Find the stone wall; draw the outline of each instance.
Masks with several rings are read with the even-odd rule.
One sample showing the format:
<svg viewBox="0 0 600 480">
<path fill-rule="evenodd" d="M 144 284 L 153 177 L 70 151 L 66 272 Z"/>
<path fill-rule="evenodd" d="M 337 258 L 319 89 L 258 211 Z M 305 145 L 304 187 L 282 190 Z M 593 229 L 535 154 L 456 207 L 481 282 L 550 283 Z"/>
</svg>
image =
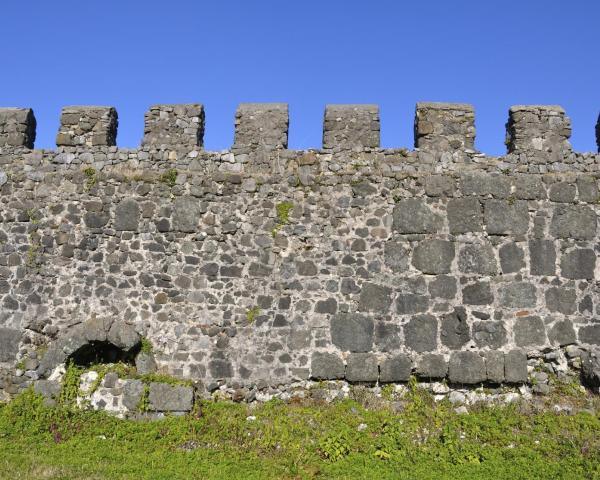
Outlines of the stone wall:
<svg viewBox="0 0 600 480">
<path fill-rule="evenodd" d="M 415 114 L 415 150 L 379 148 L 379 109 L 372 105 L 329 106 L 324 113 L 323 150 L 287 150 L 288 106 L 251 104 L 241 105 L 235 117 L 235 144 L 229 152 L 203 151 L 204 111 L 201 105 L 156 105 L 146 114 L 143 145 L 137 149 L 116 148 L 117 111 L 109 107 L 69 107 L 63 111 L 56 150 L 34 150 L 35 119 L 30 109 L 0 109 L 0 386 L 8 396 L 35 382 L 45 382 L 60 365 L 83 349 L 105 344 L 129 351 L 132 338 L 146 338 L 152 345 L 157 371 L 194 382 L 199 389 L 281 386 L 308 379 L 345 379 L 350 382 L 405 382 L 412 373 L 423 379 L 446 379 L 453 385 L 520 383 L 528 381 L 528 361 L 543 356 L 560 364 L 600 344 L 598 230 L 600 154 L 574 152 L 569 145 L 570 122 L 560 107 L 520 106 L 511 108 L 507 125 L 507 156 L 491 157 L 474 150 L 474 110 L 468 105 L 419 103 Z"/>
</svg>

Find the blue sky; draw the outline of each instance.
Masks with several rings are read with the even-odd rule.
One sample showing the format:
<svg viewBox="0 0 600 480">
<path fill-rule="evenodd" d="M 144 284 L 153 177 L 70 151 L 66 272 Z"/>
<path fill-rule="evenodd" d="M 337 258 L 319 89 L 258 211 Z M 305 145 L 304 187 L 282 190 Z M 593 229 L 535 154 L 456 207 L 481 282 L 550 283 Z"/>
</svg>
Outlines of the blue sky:
<svg viewBox="0 0 600 480">
<path fill-rule="evenodd" d="M 2 6 L 0 106 L 33 107 L 38 121 L 37 147 L 53 148 L 61 106 L 72 104 L 112 105 L 118 109 L 120 124 L 117 143 L 125 148 L 138 146 L 143 133 L 143 115 L 150 103 L 204 103 L 207 115 L 205 145 L 210 150 L 226 148 L 232 144 L 234 111 L 239 102 L 287 102 L 290 106 L 290 148 L 320 147 L 323 110 L 326 103 L 377 103 L 381 109 L 383 147 L 413 147 L 413 110 L 417 100 L 473 103 L 476 109 L 477 147 L 487 154 L 502 154 L 508 106 L 526 103 L 561 104 L 573 121 L 572 143 L 577 151 L 596 151 L 594 128 L 600 109 L 600 2 L 592 0 L 515 0 L 494 1 L 470 0 L 405 2 L 398 0 L 264 0 L 172 1 L 148 0 L 6 0 Z"/>
</svg>

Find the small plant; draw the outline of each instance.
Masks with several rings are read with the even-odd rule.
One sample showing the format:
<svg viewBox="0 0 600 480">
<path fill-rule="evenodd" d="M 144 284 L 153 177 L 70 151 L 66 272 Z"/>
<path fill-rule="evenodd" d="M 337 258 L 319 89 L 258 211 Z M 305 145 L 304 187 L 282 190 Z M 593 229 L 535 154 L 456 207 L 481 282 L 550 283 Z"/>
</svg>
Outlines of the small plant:
<svg viewBox="0 0 600 480">
<path fill-rule="evenodd" d="M 508 202 L 511 206 L 515 204 L 516 199 L 514 195 L 510 195 L 507 199 Z"/>
<path fill-rule="evenodd" d="M 325 458 L 333 462 L 337 461 L 350 453 L 350 442 L 346 433 L 344 432 L 337 433 L 328 435 L 319 442 L 319 449 L 323 456 Z"/>
<path fill-rule="evenodd" d="M 246 311 L 246 317 L 249 324 L 253 323 L 257 316 L 260 315 L 260 309 L 257 305 Z"/>
<path fill-rule="evenodd" d="M 137 406 L 138 411 L 143 412 L 147 412 L 150 410 L 149 391 L 149 386 L 145 384 L 144 387 L 143 391 Z"/>
<path fill-rule="evenodd" d="M 160 181 L 168 185 L 168 186 L 172 187 L 176 184 L 177 176 L 177 170 L 175 169 L 169 169 L 160 176 Z"/>
<path fill-rule="evenodd" d="M 149 339 L 145 338 L 147 337 L 142 337 L 141 341 L 141 345 L 140 352 L 148 354 L 151 354 L 153 351 L 153 346 Z"/>
<path fill-rule="evenodd" d="M 84 191 L 89 191 L 97 182 L 97 174 L 96 170 L 92 167 L 88 167 L 83 170 L 84 175 L 86 176 L 86 180 L 84 186 Z"/>
<path fill-rule="evenodd" d="M 272 236 L 274 237 L 282 226 L 289 224 L 289 215 L 294 206 L 294 204 L 290 201 L 286 201 L 276 204 L 277 221 L 278 220 L 277 224 L 272 230 Z"/>
<path fill-rule="evenodd" d="M 59 399 L 60 403 L 66 406 L 74 405 L 79 394 L 80 378 L 84 371 L 81 368 L 74 364 L 70 359 L 67 363 Z"/>
<path fill-rule="evenodd" d="M 41 249 L 40 236 L 35 232 L 31 232 L 29 235 L 29 239 L 30 241 L 28 249 L 26 253 L 26 260 L 25 262 L 27 267 L 32 268 L 36 267 L 38 262 L 38 257 Z"/>
<path fill-rule="evenodd" d="M 510 168 L 502 168 L 501 167 L 500 172 L 505 175 L 509 175 L 510 173 Z"/>
<path fill-rule="evenodd" d="M 39 218 L 37 210 L 34 208 L 32 208 L 27 210 L 27 215 L 29 219 L 30 222 L 34 225 L 35 225 L 39 224 L 40 218 Z"/>
</svg>

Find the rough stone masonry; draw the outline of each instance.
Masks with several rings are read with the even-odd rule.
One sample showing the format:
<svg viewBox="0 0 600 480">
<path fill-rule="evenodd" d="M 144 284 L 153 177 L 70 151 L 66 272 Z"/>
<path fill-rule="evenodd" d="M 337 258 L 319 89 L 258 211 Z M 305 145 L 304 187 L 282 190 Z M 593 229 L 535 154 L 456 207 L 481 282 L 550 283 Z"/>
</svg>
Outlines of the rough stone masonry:
<svg viewBox="0 0 600 480">
<path fill-rule="evenodd" d="M 423 379 L 447 379 L 450 385 L 517 384 L 528 381 L 527 359 L 551 355 L 561 363 L 567 354 L 592 358 L 600 342 L 599 182 L 600 154 L 574 152 L 569 144 L 570 120 L 558 106 L 515 106 L 509 110 L 505 157 L 491 157 L 475 150 L 474 108 L 463 104 L 418 103 L 415 111 L 415 149 L 381 149 L 379 113 L 376 105 L 330 105 L 325 110 L 322 150 L 288 150 L 288 107 L 283 104 L 241 104 L 235 118 L 235 142 L 230 151 L 211 152 L 203 150 L 204 112 L 202 105 L 154 105 L 146 115 L 142 147 L 135 149 L 116 148 L 117 112 L 113 107 L 66 107 L 62 114 L 56 150 L 34 150 L 35 118 L 31 109 L 0 108 L 0 386 L 6 398 L 34 383 L 42 390 L 54 387 L 47 383 L 55 370 L 70 359 L 102 347 L 125 359 L 132 351 L 141 369 L 152 369 L 195 382 L 199 389 L 277 387 L 312 378 L 372 383 L 406 382 L 411 374 Z M 160 406 L 169 395 L 160 384 L 150 391 L 155 410 L 189 407 L 189 392 L 173 393 L 172 407 Z M 141 395 L 141 386 L 110 378 L 103 387 Z M 138 352 L 143 337 L 152 344 L 153 358 Z"/>
</svg>

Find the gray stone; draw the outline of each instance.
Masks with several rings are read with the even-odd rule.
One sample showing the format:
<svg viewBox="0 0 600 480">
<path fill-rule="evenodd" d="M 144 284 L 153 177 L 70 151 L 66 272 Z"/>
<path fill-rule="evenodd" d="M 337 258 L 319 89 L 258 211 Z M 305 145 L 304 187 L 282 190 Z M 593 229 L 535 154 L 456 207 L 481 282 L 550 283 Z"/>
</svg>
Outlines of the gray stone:
<svg viewBox="0 0 600 480">
<path fill-rule="evenodd" d="M 599 198 L 599 193 L 597 184 L 596 180 L 592 177 L 588 177 L 578 176 L 576 182 L 578 193 L 579 201 L 583 202 L 592 203 L 596 203 Z"/>
<path fill-rule="evenodd" d="M 341 358 L 334 354 L 329 353 L 313 352 L 311 360 L 311 377 L 320 380 L 327 380 L 340 379 L 344 378 L 345 372 L 345 367 Z"/>
<path fill-rule="evenodd" d="M 554 241 L 550 240 L 533 240 L 529 242 L 530 258 L 530 271 L 531 275 L 537 275 L 550 276 L 555 275 L 556 265 L 556 253 Z"/>
<path fill-rule="evenodd" d="M 460 272 L 469 274 L 472 273 L 482 275 L 495 275 L 497 272 L 497 265 L 493 248 L 489 243 L 482 243 L 480 244 L 470 244 L 466 245 L 460 250 L 458 260 L 458 265 Z"/>
<path fill-rule="evenodd" d="M 108 224 L 109 218 L 108 214 L 103 213 L 91 212 L 87 212 L 84 216 L 84 221 L 87 227 L 97 229 L 102 228 Z"/>
<path fill-rule="evenodd" d="M 233 149 L 268 150 L 287 148 L 288 142 L 288 130 L 289 120 L 288 105 L 281 103 L 247 103 L 238 105 L 235 118 L 235 132 Z"/>
<path fill-rule="evenodd" d="M 429 282 L 429 294 L 434 297 L 446 299 L 451 299 L 455 298 L 457 291 L 457 287 L 455 278 L 451 276 L 445 275 L 439 275 Z"/>
<path fill-rule="evenodd" d="M 506 198 L 510 196 L 511 188 L 509 178 L 500 174 L 492 174 L 481 172 L 465 172 L 460 175 L 462 195 L 469 196 L 474 195 L 482 197 L 486 197 L 490 195 L 495 198 Z"/>
<path fill-rule="evenodd" d="M 401 242 L 389 241 L 385 243 L 384 250 L 384 262 L 386 266 L 390 268 L 393 272 L 400 273 L 407 271 L 410 263 L 410 248 L 409 244 Z"/>
<path fill-rule="evenodd" d="M 142 142 L 143 145 L 152 145 L 159 146 L 163 145 L 182 146 L 202 146 L 204 133 L 205 121 L 205 115 L 203 105 L 199 104 L 159 104 L 151 106 L 144 116 L 144 136 Z"/>
<path fill-rule="evenodd" d="M 145 385 L 141 380 L 131 379 L 123 380 L 123 404 L 128 410 L 133 411 L 137 411 L 139 407 L 141 399 L 145 389 Z"/>
<path fill-rule="evenodd" d="M 406 347 L 416 352 L 426 352 L 435 350 L 437 347 L 437 343 L 438 321 L 434 316 L 425 314 L 414 316 L 404 327 L 404 334 Z"/>
<path fill-rule="evenodd" d="M 591 249 L 574 249 L 564 254 L 563 252 L 560 265 L 561 267 L 561 272 L 564 277 L 570 279 L 594 279 L 594 275 L 596 258 L 595 252 Z"/>
<path fill-rule="evenodd" d="M 114 229 L 121 231 L 137 231 L 139 225 L 140 209 L 138 203 L 132 199 L 125 199 L 119 203 L 115 211 Z"/>
<path fill-rule="evenodd" d="M 353 353 L 348 356 L 346 370 L 346 380 L 350 382 L 377 382 L 379 374 L 377 358 L 373 354 L 367 353 Z"/>
<path fill-rule="evenodd" d="M 527 202 L 522 200 L 511 201 L 495 200 L 486 200 L 484 206 L 484 217 L 487 233 L 491 235 L 523 235 L 528 231 L 529 225 L 529 214 Z"/>
<path fill-rule="evenodd" d="M 317 275 L 318 271 L 317 267 L 310 259 L 305 261 L 299 261 L 295 263 L 298 275 L 305 276 L 313 276 Z"/>
<path fill-rule="evenodd" d="M 484 382 L 487 377 L 487 373 L 484 359 L 479 353 L 468 351 L 456 351 L 451 353 L 450 357 L 448 373 L 448 382 L 458 384 L 474 384 Z"/>
<path fill-rule="evenodd" d="M 62 388 L 62 384 L 58 381 L 44 380 L 36 380 L 33 385 L 34 392 L 43 396 L 45 405 L 50 406 L 54 406 L 58 402 Z"/>
<path fill-rule="evenodd" d="M 314 308 L 315 313 L 328 314 L 335 314 L 337 311 L 337 301 L 333 298 L 327 298 L 329 299 L 318 301 L 315 305 L 315 310 Z"/>
<path fill-rule="evenodd" d="M 465 309 L 462 307 L 455 307 L 454 312 L 444 315 L 441 322 L 441 335 L 440 335 L 442 344 L 450 349 L 459 349 L 470 340 L 470 328 L 467 322 L 467 315 Z"/>
<path fill-rule="evenodd" d="M 573 288 L 555 287 L 550 287 L 545 293 L 546 306 L 550 311 L 563 313 L 564 314 L 573 314 L 576 310 L 576 292 Z"/>
<path fill-rule="evenodd" d="M 433 212 L 426 202 L 420 199 L 408 199 L 400 200 L 395 206 L 393 210 L 393 229 L 399 233 L 407 234 L 416 233 L 436 233 L 441 227 L 442 222 L 440 215 Z"/>
<path fill-rule="evenodd" d="M 515 242 L 511 242 L 501 246 L 499 250 L 499 256 L 502 273 L 506 274 L 518 272 L 525 267 L 524 254 L 523 249 L 519 247 Z"/>
<path fill-rule="evenodd" d="M 1 327 L 0 328 L 0 362 L 13 362 L 18 352 L 22 334 L 19 330 Z"/>
<path fill-rule="evenodd" d="M 380 366 L 380 374 L 379 379 L 381 383 L 407 382 L 410 378 L 412 367 L 412 362 L 409 356 L 404 354 L 399 354 L 385 359 Z"/>
<path fill-rule="evenodd" d="M 427 274 L 440 274 L 449 273 L 455 254 L 455 248 L 453 242 L 443 240 L 433 239 L 420 242 L 414 250 L 412 263 L 414 267 Z"/>
<path fill-rule="evenodd" d="M 582 381 L 584 385 L 597 391 L 600 387 L 600 349 L 592 349 L 591 351 L 583 353 L 581 357 L 582 363 Z"/>
<path fill-rule="evenodd" d="M 477 198 L 458 198 L 456 199 L 449 199 L 447 207 L 447 213 L 450 233 L 455 234 L 459 234 L 473 232 L 479 232 L 483 230 L 483 219 L 481 203 Z"/>
<path fill-rule="evenodd" d="M 111 318 L 94 316 L 86 321 L 82 324 L 83 337 L 90 342 L 106 342 L 108 337 L 108 333 L 113 323 Z"/>
<path fill-rule="evenodd" d="M 137 374 L 143 375 L 156 372 L 157 370 L 157 365 L 153 355 L 151 353 L 141 352 L 136 356 L 135 362 Z"/>
<path fill-rule="evenodd" d="M 114 321 L 107 335 L 107 340 L 114 345 L 126 351 L 128 351 L 139 345 L 142 339 L 132 326 L 119 321 Z"/>
<path fill-rule="evenodd" d="M 515 344 L 520 347 L 533 346 L 543 346 L 546 342 L 546 334 L 543 320 L 537 316 L 527 316 L 523 317 L 519 317 L 515 318 L 514 331 Z"/>
<path fill-rule="evenodd" d="M 564 182 L 558 182 L 551 185 L 549 189 L 548 196 L 550 200 L 554 202 L 558 202 L 569 203 L 575 200 L 577 190 L 575 185 L 570 183 Z"/>
<path fill-rule="evenodd" d="M 600 345 L 600 324 L 594 324 L 590 325 L 586 325 L 579 328 L 579 339 L 581 343 L 593 345 Z"/>
<path fill-rule="evenodd" d="M 395 323 L 381 321 L 377 323 L 375 330 L 375 342 L 379 351 L 388 352 L 398 350 L 401 344 L 400 333 L 400 326 Z"/>
<path fill-rule="evenodd" d="M 576 336 L 571 320 L 564 320 L 562 321 L 557 321 L 548 332 L 548 336 L 551 343 L 555 345 L 563 346 L 576 343 Z"/>
<path fill-rule="evenodd" d="M 187 412 L 191 410 L 193 405 L 194 395 L 192 386 L 172 385 L 163 383 L 153 382 L 149 384 L 149 392 L 148 397 L 151 410 L 162 411 Z"/>
<path fill-rule="evenodd" d="M 392 292 L 391 288 L 386 287 L 372 283 L 366 281 L 362 287 L 359 302 L 359 310 L 363 311 L 384 313 L 388 312 L 392 301 L 391 296 Z"/>
<path fill-rule="evenodd" d="M 440 152 L 470 149 L 474 148 L 475 129 L 474 122 L 474 110 L 472 106 L 467 104 L 460 104 L 429 102 L 420 102 L 416 104 L 415 119 L 415 147 L 425 151 Z"/>
<path fill-rule="evenodd" d="M 510 383 L 524 383 L 528 381 L 527 362 L 527 355 L 521 350 L 514 349 L 506 353 L 504 357 L 504 368 L 505 382 Z"/>
<path fill-rule="evenodd" d="M 488 347 L 494 349 L 498 349 L 505 345 L 507 338 L 506 329 L 502 321 L 478 321 L 473 324 L 473 338 L 478 347 Z"/>
<path fill-rule="evenodd" d="M 323 149 L 346 150 L 361 148 L 379 148 L 380 142 L 380 130 L 379 107 L 376 105 L 363 105 L 327 105 L 325 111 L 323 133 Z"/>
<path fill-rule="evenodd" d="M 505 355 L 503 352 L 495 350 L 497 351 L 489 351 L 484 354 L 485 358 L 486 372 L 487 381 L 493 383 L 501 383 L 504 381 L 505 377 L 504 369 Z"/>
<path fill-rule="evenodd" d="M 331 339 L 333 344 L 343 351 L 360 352 L 367 352 L 371 350 L 373 342 L 373 334 L 374 326 L 372 318 L 355 313 L 348 313 L 346 314 L 338 314 L 331 317 L 330 326 Z"/>
<path fill-rule="evenodd" d="M 416 372 L 419 377 L 427 379 L 440 379 L 445 378 L 448 372 L 448 364 L 444 358 L 444 356 L 439 354 L 423 354 L 417 363 Z"/>
<path fill-rule="evenodd" d="M 511 283 L 502 284 L 499 288 L 500 303 L 503 307 L 510 308 L 533 308 L 536 304 L 536 286 L 530 283 L 524 282 L 509 282 Z"/>
<path fill-rule="evenodd" d="M 596 228 L 597 221 L 595 212 L 590 207 L 581 205 L 558 205 L 555 209 L 550 226 L 550 234 L 557 238 L 584 240 L 590 240 L 595 237 L 597 226 Z"/>
<path fill-rule="evenodd" d="M 419 313 L 423 312 L 427 310 L 429 306 L 429 301 L 427 296 L 410 293 L 399 293 L 396 302 L 396 313 L 402 315 Z"/>
<path fill-rule="evenodd" d="M 563 109 L 559 106 L 551 105 L 518 105 L 510 108 L 507 126 L 506 144 L 509 153 L 525 153 L 530 158 L 534 159 L 544 155 L 562 158 L 571 152 L 571 146 L 568 140 L 571 133 L 571 124 Z"/>
<path fill-rule="evenodd" d="M 494 300 L 494 299 L 489 282 L 478 282 L 467 285 L 462 288 L 463 303 L 469 305 L 484 305 L 491 304 Z"/>
<path fill-rule="evenodd" d="M 174 230 L 186 233 L 193 233 L 197 229 L 200 217 L 200 209 L 199 200 L 190 196 L 185 196 L 175 199 L 173 206 L 173 220 L 172 224 Z"/>
</svg>

